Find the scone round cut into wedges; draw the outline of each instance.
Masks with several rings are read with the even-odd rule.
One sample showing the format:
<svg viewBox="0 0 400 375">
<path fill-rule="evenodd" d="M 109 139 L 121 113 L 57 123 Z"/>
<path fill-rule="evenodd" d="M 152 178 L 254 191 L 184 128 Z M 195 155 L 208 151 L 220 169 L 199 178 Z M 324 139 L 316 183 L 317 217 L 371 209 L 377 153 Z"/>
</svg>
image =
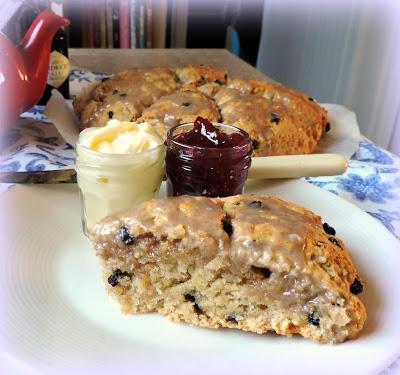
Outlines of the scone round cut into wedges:
<svg viewBox="0 0 400 375">
<path fill-rule="evenodd" d="M 156 311 L 174 320 L 209 328 L 228 327 L 261 334 L 270 331 L 289 336 L 296 333 L 318 343 L 339 343 L 359 335 L 366 319 L 366 310 L 357 295 L 363 291 L 364 283 L 358 274 L 343 243 L 336 235 L 335 230 L 310 211 L 272 196 L 241 195 L 226 198 L 182 197 L 152 200 L 119 214 L 107 217 L 92 228 L 91 239 L 102 265 L 104 278 L 109 293 L 120 305 L 124 313 L 134 313 Z"/>
<path fill-rule="evenodd" d="M 250 134 L 253 140 L 254 156 L 305 154 L 314 152 L 320 140 L 329 128 L 327 113 L 313 98 L 277 83 L 228 77 L 226 70 L 202 65 L 190 65 L 173 70 L 161 67 L 128 69 L 112 76 L 99 83 L 93 85 L 75 99 L 74 108 L 81 120 L 83 127 L 104 126 L 108 119 L 115 118 L 124 121 L 132 121 L 148 117 L 164 137 L 168 128 L 174 120 L 178 124 L 184 122 L 191 122 L 198 116 L 207 118 L 211 121 L 217 121 L 242 128 Z M 168 106 L 164 96 L 173 96 L 186 91 L 192 91 L 204 96 L 201 106 L 182 109 L 175 109 L 170 101 Z M 196 107 L 199 112 L 194 114 Z"/>
</svg>

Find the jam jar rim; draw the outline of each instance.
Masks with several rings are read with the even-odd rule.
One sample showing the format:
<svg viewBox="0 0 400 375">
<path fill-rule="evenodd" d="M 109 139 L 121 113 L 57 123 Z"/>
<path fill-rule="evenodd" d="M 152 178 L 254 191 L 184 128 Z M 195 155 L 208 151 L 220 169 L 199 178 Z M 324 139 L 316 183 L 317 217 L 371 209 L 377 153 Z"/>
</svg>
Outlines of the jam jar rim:
<svg viewBox="0 0 400 375">
<path fill-rule="evenodd" d="M 189 125 L 194 125 L 194 122 L 189 122 L 187 123 L 183 123 L 176 125 L 169 129 L 167 133 L 167 137 L 164 143 L 168 148 L 168 141 L 170 141 L 174 144 L 180 147 L 202 150 L 217 150 L 223 152 L 230 152 L 233 150 L 239 150 L 250 146 L 251 150 L 253 151 L 250 135 L 244 130 L 238 127 L 228 124 L 220 123 L 216 122 L 212 122 L 213 125 L 226 127 L 234 129 L 239 131 L 244 137 L 247 142 L 242 145 L 239 145 L 221 148 L 217 147 L 210 147 L 191 145 L 185 144 L 176 140 L 171 137 L 172 132 L 177 128 Z"/>
</svg>

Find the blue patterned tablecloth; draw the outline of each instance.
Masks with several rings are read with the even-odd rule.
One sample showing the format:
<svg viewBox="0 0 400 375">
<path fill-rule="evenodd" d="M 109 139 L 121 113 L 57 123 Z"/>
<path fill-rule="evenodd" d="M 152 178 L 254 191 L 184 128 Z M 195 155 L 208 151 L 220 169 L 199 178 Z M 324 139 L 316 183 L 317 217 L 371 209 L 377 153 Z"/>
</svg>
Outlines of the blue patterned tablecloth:
<svg viewBox="0 0 400 375">
<path fill-rule="evenodd" d="M 358 151 L 350 158 L 348 171 L 341 176 L 327 177 L 308 177 L 303 180 L 341 197 L 353 203 L 379 221 L 396 237 L 400 240 L 400 158 L 378 147 L 366 139 L 360 139 Z M 2 139 L 2 150 L 0 154 L 0 171 L 30 171 L 54 169 L 73 164 L 74 160 L 74 149 L 63 140 L 53 125 L 47 122 L 46 117 L 42 114 L 44 107 L 36 106 L 29 111 L 23 114 L 19 125 L 11 129 Z M 78 93 L 84 86 L 107 76 L 107 74 L 95 72 L 89 72 L 78 69 L 73 69 L 70 76 L 70 90 L 72 95 Z M 400 359 L 386 370 L 381 374 L 400 374 Z M 0 184 L 0 190 L 5 190 L 13 185 Z"/>
<path fill-rule="evenodd" d="M 378 147 L 371 142 L 363 139 L 359 144 L 359 149 L 350 159 L 347 172 L 341 176 L 329 177 L 306 177 L 304 180 L 314 185 L 327 190 L 353 203 L 371 215 L 378 220 L 396 237 L 400 240 L 400 158 Z"/>
</svg>

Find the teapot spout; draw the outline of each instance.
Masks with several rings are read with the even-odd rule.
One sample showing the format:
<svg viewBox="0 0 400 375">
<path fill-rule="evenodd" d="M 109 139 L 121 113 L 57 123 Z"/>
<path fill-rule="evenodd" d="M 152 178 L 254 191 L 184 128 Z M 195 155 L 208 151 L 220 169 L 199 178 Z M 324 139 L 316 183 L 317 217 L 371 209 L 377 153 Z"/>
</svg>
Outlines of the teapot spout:
<svg viewBox="0 0 400 375">
<path fill-rule="evenodd" d="M 18 48 L 31 82 L 30 89 L 31 91 L 28 99 L 24 106 L 25 108 L 29 108 L 38 102 L 44 91 L 47 79 L 51 45 L 53 37 L 59 28 L 70 23 L 68 19 L 57 15 L 49 11 L 42 11 L 31 25 Z"/>
</svg>

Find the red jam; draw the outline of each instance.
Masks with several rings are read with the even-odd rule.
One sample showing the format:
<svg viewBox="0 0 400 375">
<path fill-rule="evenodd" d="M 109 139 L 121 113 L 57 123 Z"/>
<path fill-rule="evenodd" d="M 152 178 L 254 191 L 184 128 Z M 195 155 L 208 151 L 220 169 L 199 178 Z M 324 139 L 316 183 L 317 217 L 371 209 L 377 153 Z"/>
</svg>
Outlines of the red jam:
<svg viewBox="0 0 400 375">
<path fill-rule="evenodd" d="M 223 124 L 215 125 L 199 116 L 193 124 L 185 124 L 176 126 L 169 131 L 166 143 L 167 147 L 166 162 L 167 186 L 167 192 L 169 196 L 188 195 L 199 195 L 213 197 L 220 197 L 241 194 L 246 180 L 251 161 L 252 145 L 248 134 L 239 128 Z"/>
<path fill-rule="evenodd" d="M 191 146 L 214 148 L 225 148 L 244 145 L 246 141 L 245 136 L 239 132 L 235 132 L 230 134 L 225 133 L 215 126 L 209 121 L 199 116 L 195 121 L 192 130 L 176 135 L 175 141 Z"/>
</svg>

